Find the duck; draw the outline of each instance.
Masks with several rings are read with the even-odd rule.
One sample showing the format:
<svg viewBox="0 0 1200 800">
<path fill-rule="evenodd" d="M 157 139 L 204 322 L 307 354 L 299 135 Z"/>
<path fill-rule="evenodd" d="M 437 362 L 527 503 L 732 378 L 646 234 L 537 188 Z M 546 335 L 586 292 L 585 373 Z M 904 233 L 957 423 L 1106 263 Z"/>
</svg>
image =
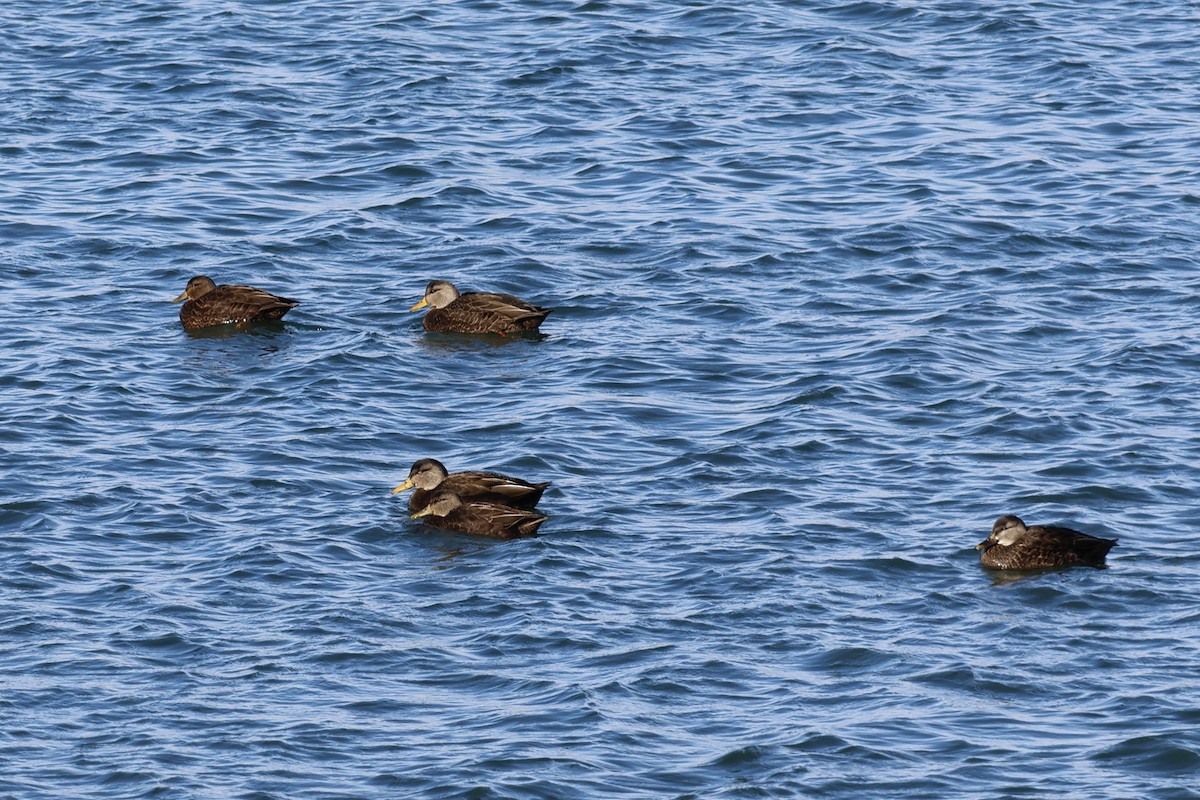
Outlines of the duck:
<svg viewBox="0 0 1200 800">
<path fill-rule="evenodd" d="M 410 516 L 414 519 L 420 519 L 435 527 L 458 532 L 507 540 L 534 536 L 548 517 L 531 511 L 493 503 L 474 501 L 467 502 L 453 492 L 440 490 L 431 495 L 426 506 Z"/>
<path fill-rule="evenodd" d="M 534 305 L 509 294 L 473 292 L 460 292 L 450 281 L 434 280 L 428 283 L 423 298 L 410 308 L 410 312 L 429 307 L 422 323 L 426 331 L 440 333 L 495 334 L 503 337 L 537 332 L 540 325 L 552 310 Z"/>
<path fill-rule="evenodd" d="M 1117 544 L 1118 539 L 1104 539 L 1064 527 L 1035 525 L 1029 527 L 1016 515 L 1004 515 L 997 519 L 990 535 L 975 548 L 982 551 L 980 559 L 982 564 L 990 569 L 1021 570 L 1055 568 L 1079 565 L 1102 566 L 1110 549 Z"/>
<path fill-rule="evenodd" d="M 180 320 L 185 330 L 192 331 L 228 323 L 247 324 L 281 319 L 287 312 L 299 305 L 299 301 L 274 295 L 258 288 L 240 285 L 217 285 L 209 276 L 199 275 L 189 280 L 184 291 L 172 301 L 176 303 L 186 301 L 180 310 Z"/>
<path fill-rule="evenodd" d="M 411 489 L 416 489 L 409 499 L 408 506 L 410 512 L 420 511 L 426 507 L 434 490 L 442 489 L 454 493 L 464 500 L 474 502 L 486 502 L 526 510 L 534 509 L 551 482 L 536 483 L 490 471 L 470 471 L 450 473 L 440 461 L 430 458 L 422 458 L 413 463 L 407 479 L 392 490 L 392 495 Z"/>
</svg>

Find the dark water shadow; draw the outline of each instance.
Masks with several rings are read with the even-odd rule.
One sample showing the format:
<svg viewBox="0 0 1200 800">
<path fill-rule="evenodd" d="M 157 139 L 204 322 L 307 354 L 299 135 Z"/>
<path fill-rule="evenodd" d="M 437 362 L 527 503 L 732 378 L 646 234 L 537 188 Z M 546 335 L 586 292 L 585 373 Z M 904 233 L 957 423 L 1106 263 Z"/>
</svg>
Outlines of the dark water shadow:
<svg viewBox="0 0 1200 800">
<path fill-rule="evenodd" d="M 274 320 L 261 322 L 243 323 L 227 323 L 194 330 L 184 330 L 185 334 L 191 339 L 229 339 L 243 334 L 255 336 L 275 336 L 289 330 L 289 324 L 283 321 Z"/>
<path fill-rule="evenodd" d="M 421 344 L 429 350 L 439 352 L 474 352 L 486 349 L 496 349 L 522 343 L 542 342 L 551 338 L 546 334 L 535 331 L 509 337 L 492 334 L 425 333 L 421 339 Z"/>
<path fill-rule="evenodd" d="M 427 524 L 418 519 L 413 519 L 407 509 L 407 502 L 397 502 L 388 509 L 388 516 L 396 524 L 389 529 L 396 535 L 412 541 L 418 541 L 440 554 L 432 562 L 435 569 L 445 569 L 453 565 L 458 559 L 486 551 L 497 545 L 504 544 L 505 540 L 474 536 L 454 531 L 450 531 Z"/>
<path fill-rule="evenodd" d="M 1009 585 L 1044 575 L 1055 573 L 1064 573 L 1079 569 L 1105 570 L 1109 568 L 1106 564 L 1096 565 L 1075 565 L 1064 567 L 1052 567 L 1022 570 L 996 570 L 985 567 L 981 564 L 979 569 L 990 577 L 992 585 L 997 587 Z"/>
<path fill-rule="evenodd" d="M 457 566 L 465 560 L 477 555 L 488 552 L 494 547 L 505 544 L 504 540 L 475 536 L 442 529 L 413 520 L 404 526 L 404 531 L 437 554 L 429 564 L 436 571 L 446 570 Z"/>
<path fill-rule="evenodd" d="M 182 367 L 191 373 L 221 376 L 233 386 L 261 380 L 261 374 L 258 370 L 278 363 L 278 358 L 289 351 L 299 340 L 295 328 L 281 322 L 270 322 L 241 327 L 232 323 L 186 332 L 186 343 L 180 350 L 177 360 Z"/>
</svg>

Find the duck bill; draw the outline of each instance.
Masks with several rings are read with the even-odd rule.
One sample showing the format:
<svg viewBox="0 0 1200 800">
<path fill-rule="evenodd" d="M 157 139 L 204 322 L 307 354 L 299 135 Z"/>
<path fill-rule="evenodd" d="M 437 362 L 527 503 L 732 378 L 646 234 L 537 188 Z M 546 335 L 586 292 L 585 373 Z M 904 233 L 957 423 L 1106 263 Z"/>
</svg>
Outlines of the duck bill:
<svg viewBox="0 0 1200 800">
<path fill-rule="evenodd" d="M 988 539 L 979 544 L 974 548 L 977 550 L 985 550 L 989 543 Z"/>
<path fill-rule="evenodd" d="M 426 298 L 422 298 L 421 300 L 412 306 L 409 310 L 411 312 L 419 310 L 426 307 L 428 303 Z"/>
<path fill-rule="evenodd" d="M 391 492 L 393 495 L 407 490 L 413 488 L 414 485 L 411 479 L 406 481 L 400 485 L 395 487 Z"/>
<path fill-rule="evenodd" d="M 178 303 L 183 301 L 187 299 L 187 292 L 186 290 L 170 302 L 174 303 Z"/>
<path fill-rule="evenodd" d="M 428 515 L 431 513 L 431 509 L 428 507 L 410 515 L 410 518 L 415 519 L 423 517 Z"/>
</svg>

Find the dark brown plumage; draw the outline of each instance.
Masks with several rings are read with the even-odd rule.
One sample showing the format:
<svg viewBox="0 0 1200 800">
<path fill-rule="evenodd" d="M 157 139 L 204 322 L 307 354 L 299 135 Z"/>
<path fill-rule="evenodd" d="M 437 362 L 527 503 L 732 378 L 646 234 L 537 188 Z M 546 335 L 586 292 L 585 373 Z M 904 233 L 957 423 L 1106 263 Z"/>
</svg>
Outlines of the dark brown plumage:
<svg viewBox="0 0 1200 800">
<path fill-rule="evenodd" d="M 548 517 L 535 512 L 487 502 L 467 502 L 451 492 L 438 491 L 431 496 L 426 507 L 411 515 L 436 527 L 464 533 L 503 539 L 511 539 L 533 536 Z"/>
<path fill-rule="evenodd" d="M 491 503 L 529 510 L 536 506 L 550 482 L 536 483 L 494 472 L 482 471 L 459 472 L 450 474 L 442 463 L 434 459 L 420 459 L 413 464 L 406 481 L 392 490 L 394 494 L 416 487 L 413 495 L 409 498 L 408 507 L 412 513 L 425 509 L 434 490 L 445 490 L 457 495 L 465 501 Z"/>
<path fill-rule="evenodd" d="M 228 323 L 246 324 L 281 319 L 286 313 L 299 304 L 296 300 L 277 296 L 253 287 L 238 285 L 216 285 L 208 276 L 196 276 L 189 281 L 184 291 L 173 302 L 187 301 L 180 310 L 180 319 L 185 330 L 191 331 Z"/>
<path fill-rule="evenodd" d="M 981 563 L 986 567 L 994 569 L 1017 570 L 1054 568 L 1078 565 L 1102 566 L 1109 550 L 1118 543 L 1116 539 L 1103 539 L 1063 527 L 1053 526 L 1027 526 L 1017 516 L 1005 515 L 996 521 L 988 538 L 977 546 L 976 550 L 982 550 Z"/>
<path fill-rule="evenodd" d="M 460 293 L 452 283 L 441 279 L 429 282 L 423 299 L 411 307 L 410 312 L 429 307 L 423 321 L 424 330 L 443 333 L 490 334 L 509 336 L 535 332 L 551 310 L 531 304 L 510 294 L 470 292 Z"/>
</svg>

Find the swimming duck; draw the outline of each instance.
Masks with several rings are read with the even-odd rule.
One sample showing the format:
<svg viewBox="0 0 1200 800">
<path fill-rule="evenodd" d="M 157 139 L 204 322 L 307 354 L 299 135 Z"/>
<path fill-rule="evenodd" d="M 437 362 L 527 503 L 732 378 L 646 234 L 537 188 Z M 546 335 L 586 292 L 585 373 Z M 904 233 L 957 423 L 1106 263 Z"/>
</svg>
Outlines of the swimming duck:
<svg viewBox="0 0 1200 800">
<path fill-rule="evenodd" d="M 460 293 L 452 283 L 442 280 L 432 280 L 427 286 L 424 297 L 409 309 L 413 311 L 430 307 L 423 320 L 424 330 L 443 333 L 494 334 L 505 336 L 534 332 L 552 310 L 531 304 L 510 294 L 470 292 Z"/>
<path fill-rule="evenodd" d="M 531 511 L 536 505 L 550 482 L 536 483 L 494 472 L 482 471 L 469 471 L 450 474 L 442 463 L 434 459 L 426 458 L 414 462 L 406 481 L 393 489 L 392 495 L 416 487 L 408 503 L 409 512 L 420 511 L 426 507 L 434 490 L 441 489 L 454 493 L 464 500 L 472 502 L 487 502 Z"/>
<path fill-rule="evenodd" d="M 451 492 L 442 490 L 430 495 L 428 505 L 410 516 L 415 519 L 419 518 L 436 527 L 464 533 L 504 539 L 510 539 L 533 536 L 548 517 L 531 511 L 486 502 L 466 501 Z"/>
<path fill-rule="evenodd" d="M 1004 515 L 996 521 L 988 538 L 977 546 L 976 550 L 982 550 L 981 563 L 986 567 L 994 569 L 1042 569 L 1077 565 L 1100 566 L 1111 548 L 1117 544 L 1117 540 L 1100 538 L 1063 527 L 1034 525 L 1027 527 L 1021 519 L 1013 515 Z"/>
<path fill-rule="evenodd" d="M 180 319 L 185 330 L 192 331 L 227 323 L 245 324 L 281 319 L 286 313 L 299 304 L 296 300 L 277 296 L 253 287 L 238 285 L 216 285 L 210 277 L 201 275 L 191 278 L 184 291 L 171 302 L 187 301 L 180 310 Z"/>
</svg>

